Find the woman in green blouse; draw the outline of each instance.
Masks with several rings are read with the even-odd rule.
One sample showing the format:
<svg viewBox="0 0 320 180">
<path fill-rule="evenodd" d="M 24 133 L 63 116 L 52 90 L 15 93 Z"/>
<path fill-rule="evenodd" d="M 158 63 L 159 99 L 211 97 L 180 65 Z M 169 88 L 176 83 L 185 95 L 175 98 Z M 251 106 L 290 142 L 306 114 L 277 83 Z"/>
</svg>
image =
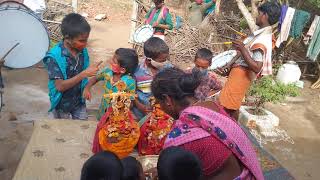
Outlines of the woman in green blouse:
<svg viewBox="0 0 320 180">
<path fill-rule="evenodd" d="M 157 37 L 158 37 L 164 40 L 164 33 L 166 29 L 168 30 L 172 30 L 173 28 L 172 16 L 171 15 L 169 12 L 169 10 L 164 4 L 164 0 L 153 0 L 155 7 L 151 8 L 147 14 L 146 15 L 146 19 L 145 23 L 151 25 L 154 29 L 154 36 Z"/>
</svg>

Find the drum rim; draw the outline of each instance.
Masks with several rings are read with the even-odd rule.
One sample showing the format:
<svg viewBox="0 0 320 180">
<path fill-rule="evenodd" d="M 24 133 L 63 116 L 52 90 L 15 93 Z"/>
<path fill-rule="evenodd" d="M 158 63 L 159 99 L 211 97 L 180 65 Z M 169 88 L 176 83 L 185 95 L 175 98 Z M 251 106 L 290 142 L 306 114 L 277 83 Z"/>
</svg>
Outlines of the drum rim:
<svg viewBox="0 0 320 180">
<path fill-rule="evenodd" d="M 141 32 L 142 29 L 147 29 L 145 28 L 150 29 L 152 29 L 152 26 L 147 24 L 145 25 L 144 25 L 136 29 L 134 34 L 133 38 L 136 43 L 145 43 L 143 42 L 139 42 L 135 39 L 137 39 L 137 35 L 140 31 Z"/>
<path fill-rule="evenodd" d="M 24 4 L 22 3 L 11 0 L 6 1 L 2 2 L 1 1 L 0 6 L 3 4 L 8 3 L 15 3 L 23 6 L 28 10 L 33 11 L 31 9 Z"/>
<path fill-rule="evenodd" d="M 51 44 L 50 34 L 47 27 L 46 28 L 46 24 L 42 21 L 42 19 L 35 14 L 31 9 L 22 3 L 16 2 L 17 1 L 8 0 L 10 1 L 5 1 L 0 3 L 0 7 L 2 4 L 9 3 L 15 3 L 20 5 L 24 7 L 26 9 L 20 9 L 16 7 L 12 7 L 12 9 L 14 9 L 18 10 L 23 11 L 29 14 L 38 20 L 44 28 L 46 32 L 47 36 L 46 36 L 48 40 L 49 44 L 48 42 L 47 52 L 50 48 L 50 42 Z M 35 65 L 34 63 L 34 65 L 26 67 L 19 68 L 13 67 L 10 68 L 19 69 L 23 69 L 31 67 Z M 8 8 L 0 8 L 0 11 L 8 10 Z M 36 63 L 36 64 L 42 61 L 40 59 L 40 61 Z"/>
<path fill-rule="evenodd" d="M 236 52 L 237 54 L 236 50 L 228 50 L 223 52 L 222 52 L 217 55 L 216 56 L 212 58 L 212 64 L 209 68 L 212 70 L 215 70 L 211 67 L 214 65 L 214 61 L 218 60 L 216 58 L 219 56 L 223 54 L 227 55 L 232 52 L 232 55 L 233 53 L 236 57 Z M 229 60 L 227 63 L 226 61 L 226 64 L 232 60 L 233 59 Z M 219 66 L 215 67 L 218 68 L 219 68 Z"/>
</svg>

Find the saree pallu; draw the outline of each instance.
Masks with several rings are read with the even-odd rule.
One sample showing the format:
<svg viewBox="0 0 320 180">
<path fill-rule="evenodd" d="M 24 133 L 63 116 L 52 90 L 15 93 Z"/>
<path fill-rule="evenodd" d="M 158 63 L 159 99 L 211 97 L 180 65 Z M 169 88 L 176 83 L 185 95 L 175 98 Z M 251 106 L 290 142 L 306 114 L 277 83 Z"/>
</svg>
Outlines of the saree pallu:
<svg viewBox="0 0 320 180">
<path fill-rule="evenodd" d="M 164 148 L 172 146 L 180 146 L 187 143 L 191 143 L 197 140 L 212 136 L 224 144 L 241 163 L 243 167 L 242 173 L 234 179 L 240 180 L 255 179 L 259 180 L 264 179 L 260 165 L 258 161 L 257 156 L 250 141 L 245 133 L 238 124 L 228 117 L 220 113 L 218 113 L 206 108 L 198 106 L 193 106 L 185 109 L 180 115 L 179 119 L 175 121 L 171 131 L 168 136 L 165 142 Z M 216 153 L 214 152 L 208 152 L 211 153 Z"/>
</svg>

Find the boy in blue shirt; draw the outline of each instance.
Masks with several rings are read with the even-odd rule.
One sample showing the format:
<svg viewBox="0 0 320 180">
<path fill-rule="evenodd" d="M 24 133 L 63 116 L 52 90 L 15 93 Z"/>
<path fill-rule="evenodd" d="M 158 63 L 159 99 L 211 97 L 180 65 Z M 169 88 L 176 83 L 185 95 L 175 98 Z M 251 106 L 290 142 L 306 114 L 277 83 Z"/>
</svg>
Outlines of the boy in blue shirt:
<svg viewBox="0 0 320 180">
<path fill-rule="evenodd" d="M 89 66 L 89 58 L 87 48 L 86 50 L 87 42 L 91 28 L 85 18 L 78 14 L 71 13 L 64 18 L 61 25 L 61 32 L 63 36 L 63 41 L 60 42 L 48 52 L 43 61 L 47 68 L 49 81 L 48 83 L 49 95 L 51 106 L 49 112 L 53 112 L 54 118 L 59 119 L 79 119 L 84 120 L 88 118 L 85 101 L 82 97 L 82 91 L 88 81 L 87 77 L 94 76 L 99 69 L 97 68 L 101 62 Z"/>
</svg>

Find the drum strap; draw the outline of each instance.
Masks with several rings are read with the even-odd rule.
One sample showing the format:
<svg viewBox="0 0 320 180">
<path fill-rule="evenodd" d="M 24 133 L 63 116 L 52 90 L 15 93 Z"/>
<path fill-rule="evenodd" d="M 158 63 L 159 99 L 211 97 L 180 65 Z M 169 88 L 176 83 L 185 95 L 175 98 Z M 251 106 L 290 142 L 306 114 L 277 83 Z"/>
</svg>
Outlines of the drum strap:
<svg viewBox="0 0 320 180">
<path fill-rule="evenodd" d="M 253 43 L 262 35 L 270 33 L 269 30 L 270 29 L 264 29 L 264 30 L 255 35 L 251 40 L 245 43 L 245 48 L 249 50 L 250 52 L 250 48 Z M 257 80 L 257 78 L 261 72 L 262 72 L 263 68 L 261 68 L 261 71 L 257 74 L 254 72 L 248 69 L 250 72 L 250 77 L 251 81 L 254 81 L 256 78 Z"/>
</svg>

